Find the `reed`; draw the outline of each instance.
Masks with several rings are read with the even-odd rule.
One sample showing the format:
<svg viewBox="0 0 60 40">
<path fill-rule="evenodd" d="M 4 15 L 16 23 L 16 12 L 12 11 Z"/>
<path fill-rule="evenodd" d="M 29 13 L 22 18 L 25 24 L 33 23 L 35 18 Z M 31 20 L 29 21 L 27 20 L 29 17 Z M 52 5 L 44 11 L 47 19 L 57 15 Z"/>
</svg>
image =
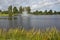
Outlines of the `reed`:
<svg viewBox="0 0 60 40">
<path fill-rule="evenodd" d="M 17 28 L 13 29 L 12 28 L 10 29 L 7 31 L 6 32 L 4 28 L 3 31 L 1 28 L 0 31 L 0 40 L 60 40 L 60 31 L 59 31 L 55 28 L 50 28 L 52 29 L 47 28 L 45 31 L 39 30 L 41 29 L 37 30 L 32 29 L 28 31 L 23 28 L 22 30 Z"/>
</svg>

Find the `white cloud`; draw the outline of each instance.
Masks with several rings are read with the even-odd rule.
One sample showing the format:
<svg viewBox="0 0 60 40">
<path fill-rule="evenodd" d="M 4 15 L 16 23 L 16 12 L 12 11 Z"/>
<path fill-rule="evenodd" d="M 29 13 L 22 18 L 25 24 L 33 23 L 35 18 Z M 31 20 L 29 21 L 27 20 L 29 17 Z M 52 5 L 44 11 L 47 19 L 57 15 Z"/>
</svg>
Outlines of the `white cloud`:
<svg viewBox="0 0 60 40">
<path fill-rule="evenodd" d="M 59 1 L 60 1 L 60 0 L 57 0 Z"/>
<path fill-rule="evenodd" d="M 60 3 L 60 0 L 58 0 L 54 2 L 49 2 L 46 0 L 43 1 L 36 4 L 32 5 L 31 9 L 36 9 L 46 6 L 50 6 L 51 7 L 56 4 L 59 3 Z"/>
<path fill-rule="evenodd" d="M 0 5 L 0 10 L 2 8 Z"/>
<path fill-rule="evenodd" d="M 4 8 L 3 9 L 3 10 L 6 9 L 9 5 L 18 6 L 16 7 L 23 6 L 30 6 L 32 10 L 33 9 L 36 9 L 41 8 L 45 6 L 50 7 L 50 8 L 54 6 L 52 5 L 59 4 L 60 2 L 60 0 L 0 0 L 0 9 Z"/>
</svg>

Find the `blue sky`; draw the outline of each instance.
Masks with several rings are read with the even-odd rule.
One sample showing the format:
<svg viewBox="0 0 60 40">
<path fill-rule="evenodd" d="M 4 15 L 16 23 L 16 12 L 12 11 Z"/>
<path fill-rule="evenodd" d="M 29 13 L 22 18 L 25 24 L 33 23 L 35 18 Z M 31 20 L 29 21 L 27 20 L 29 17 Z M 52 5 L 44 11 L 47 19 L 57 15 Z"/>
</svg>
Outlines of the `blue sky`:
<svg viewBox="0 0 60 40">
<path fill-rule="evenodd" d="M 22 7 L 29 6 L 30 6 L 32 10 L 33 11 L 38 10 L 42 10 L 42 11 L 46 10 L 50 10 L 50 9 L 58 11 L 60 11 L 60 0 L 0 0 L 0 9 L 5 10 L 7 10 L 9 5 L 12 5 L 14 7 L 15 5 L 18 9 L 20 5 L 21 6 L 24 6 Z"/>
</svg>

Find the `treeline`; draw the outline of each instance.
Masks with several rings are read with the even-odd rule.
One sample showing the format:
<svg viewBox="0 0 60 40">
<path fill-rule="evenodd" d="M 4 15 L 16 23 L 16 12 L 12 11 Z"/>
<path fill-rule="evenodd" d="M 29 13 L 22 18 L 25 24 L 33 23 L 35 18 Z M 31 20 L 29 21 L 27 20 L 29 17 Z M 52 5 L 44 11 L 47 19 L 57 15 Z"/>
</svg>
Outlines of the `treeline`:
<svg viewBox="0 0 60 40">
<path fill-rule="evenodd" d="M 37 10 L 33 12 L 30 14 L 41 15 L 55 15 L 60 14 L 60 12 L 54 11 L 54 12 L 51 10 L 47 11 L 46 9 L 43 13 L 43 11 L 39 11 Z"/>
<path fill-rule="evenodd" d="M 7 11 L 4 11 L 0 10 L 0 13 L 3 14 L 20 14 L 18 13 L 22 14 L 24 12 L 24 8 L 25 8 L 28 14 L 41 15 L 53 15 L 60 14 L 60 12 L 54 11 L 54 12 L 51 10 L 47 11 L 46 9 L 43 13 L 43 11 L 39 11 L 37 10 L 33 12 L 31 12 L 31 8 L 28 6 L 29 7 L 24 7 L 20 6 L 17 10 L 17 7 L 13 7 L 13 9 L 11 4 L 10 6 L 9 6 Z"/>
<path fill-rule="evenodd" d="M 29 14 L 31 10 L 29 6 L 28 7 L 24 7 L 20 6 L 18 10 L 17 7 L 12 7 L 12 6 L 11 4 L 8 8 L 8 10 L 4 11 L 0 10 L 0 13 L 5 14 L 10 14 L 8 13 L 16 14 L 20 13 L 21 15 L 24 11 L 25 8 L 26 10 Z"/>
</svg>

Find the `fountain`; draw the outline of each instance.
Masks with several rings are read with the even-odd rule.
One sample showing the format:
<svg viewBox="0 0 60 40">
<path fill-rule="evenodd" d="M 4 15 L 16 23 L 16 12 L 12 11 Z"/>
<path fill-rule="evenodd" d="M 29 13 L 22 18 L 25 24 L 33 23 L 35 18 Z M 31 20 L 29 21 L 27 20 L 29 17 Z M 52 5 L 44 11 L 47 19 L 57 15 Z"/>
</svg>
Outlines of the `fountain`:
<svg viewBox="0 0 60 40">
<path fill-rule="evenodd" d="M 25 7 L 22 15 L 23 16 L 28 16 L 28 15 Z"/>
<path fill-rule="evenodd" d="M 22 15 L 21 14 L 22 20 L 22 24 L 23 28 L 28 29 L 30 29 L 31 28 L 30 23 L 30 18 L 26 10 L 26 8 L 24 8 L 24 11 Z"/>
</svg>

